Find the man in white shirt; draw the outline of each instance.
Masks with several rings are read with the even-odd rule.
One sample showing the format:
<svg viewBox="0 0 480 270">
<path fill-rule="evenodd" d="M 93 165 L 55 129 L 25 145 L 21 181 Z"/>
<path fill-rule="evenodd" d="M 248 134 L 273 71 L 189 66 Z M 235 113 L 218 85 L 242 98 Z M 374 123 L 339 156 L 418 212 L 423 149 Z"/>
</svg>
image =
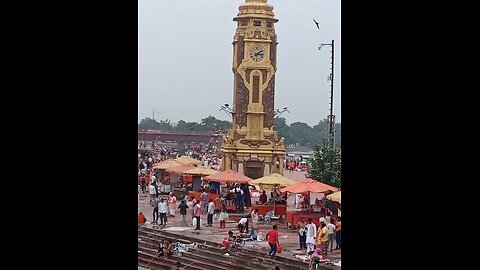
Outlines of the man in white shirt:
<svg viewBox="0 0 480 270">
<path fill-rule="evenodd" d="M 241 218 L 238 224 L 238 228 L 240 233 L 244 233 L 243 232 L 245 228 L 247 235 L 248 233 L 248 219 L 244 217 L 242 218 Z"/>
<path fill-rule="evenodd" d="M 165 198 L 161 198 L 160 203 L 158 205 L 158 210 L 160 218 L 160 225 L 166 225 L 166 219 L 167 209 L 167 205 L 164 199 Z"/>
<path fill-rule="evenodd" d="M 151 182 L 155 182 L 156 181 L 156 177 L 154 173 L 152 173 L 151 176 Z"/>
<path fill-rule="evenodd" d="M 306 226 L 307 234 L 306 239 L 307 249 L 307 253 L 315 251 L 316 238 L 317 234 L 317 229 L 315 224 L 313 223 L 311 218 L 308 218 L 308 223 Z"/>
<path fill-rule="evenodd" d="M 236 208 L 238 213 L 243 213 L 243 197 L 244 193 L 243 191 L 238 184 L 237 184 L 234 189 L 231 190 L 231 192 L 235 193 L 236 204 Z"/>
<path fill-rule="evenodd" d="M 149 186 L 150 202 L 149 202 L 151 206 L 152 204 L 152 203 L 155 198 L 156 193 L 155 191 L 155 187 L 152 181 Z"/>
<path fill-rule="evenodd" d="M 209 199 L 207 215 L 207 227 L 212 227 L 213 223 L 213 216 L 215 209 L 215 205 L 212 199 Z"/>
<path fill-rule="evenodd" d="M 327 248 L 330 247 L 330 252 L 332 252 L 333 246 L 333 241 L 335 237 L 335 232 L 336 226 L 332 223 L 328 223 L 327 226 L 329 233 L 329 241 L 327 245 Z"/>
</svg>

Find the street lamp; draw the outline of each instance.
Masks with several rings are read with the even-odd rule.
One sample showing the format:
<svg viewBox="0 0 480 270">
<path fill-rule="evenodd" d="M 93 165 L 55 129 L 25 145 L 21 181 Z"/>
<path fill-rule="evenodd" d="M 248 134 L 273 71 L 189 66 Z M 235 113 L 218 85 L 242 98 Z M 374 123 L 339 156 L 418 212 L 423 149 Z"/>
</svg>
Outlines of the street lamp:
<svg viewBox="0 0 480 270">
<path fill-rule="evenodd" d="M 323 46 L 330 46 L 331 48 L 331 72 L 328 77 L 326 81 L 330 81 L 331 90 L 330 91 L 330 113 L 328 117 L 329 133 L 329 142 L 334 143 L 334 133 L 335 117 L 333 114 L 333 91 L 334 71 L 334 40 L 332 40 L 331 43 L 323 43 L 319 45 L 321 46 L 317 48 L 319 49 L 320 51 Z"/>
<path fill-rule="evenodd" d="M 288 112 L 289 113 L 288 109 L 286 108 L 288 107 L 284 107 L 282 110 L 278 109 L 275 109 L 274 116 L 276 117 L 284 113 L 284 112 Z"/>
<path fill-rule="evenodd" d="M 233 119 L 233 111 L 229 106 L 229 104 L 225 104 L 222 106 L 221 107 L 219 111 L 224 111 L 226 113 Z"/>
</svg>

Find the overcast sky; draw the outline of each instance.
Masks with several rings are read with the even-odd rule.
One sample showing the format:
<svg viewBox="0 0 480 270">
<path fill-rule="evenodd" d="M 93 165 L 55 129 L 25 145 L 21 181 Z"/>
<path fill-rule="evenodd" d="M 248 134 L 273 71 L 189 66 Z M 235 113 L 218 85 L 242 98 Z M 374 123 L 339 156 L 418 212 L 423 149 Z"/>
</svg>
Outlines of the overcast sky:
<svg viewBox="0 0 480 270">
<path fill-rule="evenodd" d="M 212 115 L 218 119 L 230 120 L 228 115 L 219 109 L 225 103 L 232 105 L 233 101 L 232 43 L 237 23 L 231 20 L 238 14 L 238 6 L 246 0 L 138 0 L 138 120 L 152 116 L 154 109 L 156 119 L 170 119 L 173 123 L 180 120 L 200 122 L 202 118 Z M 275 17 L 280 21 L 274 25 L 278 39 L 277 56 L 277 67 L 275 89 L 275 108 L 287 107 L 290 112 L 283 114 L 289 124 L 297 121 L 304 122 L 312 126 L 329 114 L 330 84 L 327 80 L 330 70 L 330 47 L 326 46 L 319 51 L 318 46 L 322 43 L 331 43 L 332 38 L 335 42 L 334 109 L 337 123 L 341 121 L 341 79 L 340 0 L 267 0 L 274 8 Z M 316 28 L 313 19 L 320 23 L 320 31 Z"/>
</svg>

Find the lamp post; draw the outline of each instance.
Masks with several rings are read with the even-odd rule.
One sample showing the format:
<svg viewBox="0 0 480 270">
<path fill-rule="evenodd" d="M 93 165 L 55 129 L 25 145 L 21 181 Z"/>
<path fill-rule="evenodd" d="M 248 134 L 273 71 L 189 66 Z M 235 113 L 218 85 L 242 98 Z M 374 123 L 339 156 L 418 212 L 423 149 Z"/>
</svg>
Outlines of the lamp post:
<svg viewBox="0 0 480 270">
<path fill-rule="evenodd" d="M 223 111 L 227 113 L 232 119 L 233 122 L 233 111 L 234 113 L 233 108 L 232 110 L 229 106 L 229 104 L 225 104 L 222 106 L 221 107 L 219 111 Z"/>
<path fill-rule="evenodd" d="M 334 132 L 335 134 L 334 128 L 335 122 L 335 118 L 333 114 L 333 91 L 334 71 L 334 40 L 332 40 L 331 43 L 323 43 L 319 45 L 321 46 L 317 48 L 320 50 L 323 46 L 330 46 L 331 48 L 331 72 L 329 75 L 327 80 L 330 80 L 330 89 L 331 87 L 330 94 L 330 113 L 328 117 L 329 132 L 329 136 L 328 141 L 333 144 L 334 142 Z"/>
</svg>

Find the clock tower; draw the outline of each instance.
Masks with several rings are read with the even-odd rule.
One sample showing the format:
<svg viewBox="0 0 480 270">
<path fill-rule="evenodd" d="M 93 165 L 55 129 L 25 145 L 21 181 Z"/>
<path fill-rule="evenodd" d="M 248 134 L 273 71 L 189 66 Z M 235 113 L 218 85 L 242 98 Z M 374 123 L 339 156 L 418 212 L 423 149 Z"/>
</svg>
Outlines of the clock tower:
<svg viewBox="0 0 480 270">
<path fill-rule="evenodd" d="M 233 63 L 232 70 L 234 74 L 233 120 L 232 127 L 223 138 L 222 153 L 222 170 L 231 169 L 242 173 L 251 178 L 255 179 L 275 172 L 283 174 L 283 165 L 285 154 L 284 138 L 278 140 L 278 132 L 274 130 L 274 113 L 275 75 L 277 67 L 276 58 L 277 37 L 275 31 L 274 24 L 278 22 L 274 17 L 273 6 L 267 3 L 267 0 L 247 0 L 239 6 L 239 13 L 233 20 L 237 22 L 237 27 L 233 43 Z"/>
</svg>

